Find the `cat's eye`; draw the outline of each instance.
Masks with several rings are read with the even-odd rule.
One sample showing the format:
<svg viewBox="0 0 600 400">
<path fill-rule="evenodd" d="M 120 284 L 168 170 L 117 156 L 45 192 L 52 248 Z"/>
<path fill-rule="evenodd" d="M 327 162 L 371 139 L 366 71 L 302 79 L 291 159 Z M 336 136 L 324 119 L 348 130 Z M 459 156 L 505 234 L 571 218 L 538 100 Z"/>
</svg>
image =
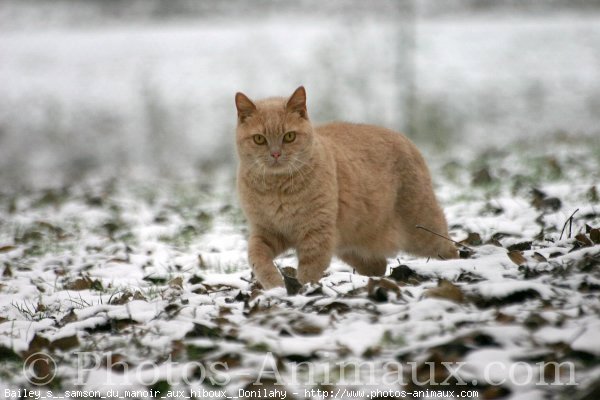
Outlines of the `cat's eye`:
<svg viewBox="0 0 600 400">
<path fill-rule="evenodd" d="M 256 133 L 253 137 L 254 142 L 258 145 L 263 145 L 266 143 L 266 139 L 263 135 L 257 134 Z"/>
<path fill-rule="evenodd" d="M 283 138 L 284 142 L 289 143 L 293 142 L 294 141 L 296 137 L 296 133 L 293 131 L 292 131 L 285 133 L 285 134 Z"/>
</svg>

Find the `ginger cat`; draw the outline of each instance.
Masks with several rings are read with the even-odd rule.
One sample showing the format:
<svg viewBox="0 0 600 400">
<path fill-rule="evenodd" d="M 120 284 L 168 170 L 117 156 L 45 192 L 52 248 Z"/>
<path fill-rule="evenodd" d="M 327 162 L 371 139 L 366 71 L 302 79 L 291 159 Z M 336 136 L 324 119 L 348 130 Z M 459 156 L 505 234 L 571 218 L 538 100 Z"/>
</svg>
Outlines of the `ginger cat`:
<svg viewBox="0 0 600 400">
<path fill-rule="evenodd" d="M 235 99 L 238 115 L 236 140 L 239 163 L 237 186 L 241 205 L 250 225 L 248 257 L 256 277 L 265 289 L 284 285 L 282 276 L 274 264 L 274 258 L 289 248 L 296 249 L 299 262 L 297 277 L 301 283 L 318 282 L 335 254 L 362 275 L 382 275 L 386 273 L 387 257 L 394 257 L 399 250 L 425 257 L 457 258 L 457 251 L 452 243 L 415 227 L 420 225 L 447 237 L 447 222 L 434 194 L 428 169 L 421 155 L 413 143 L 403 135 L 381 127 L 337 122 L 314 127 L 307 114 L 305 89 L 301 86 L 288 98 L 270 98 L 254 102 L 242 93 L 237 93 Z"/>
</svg>

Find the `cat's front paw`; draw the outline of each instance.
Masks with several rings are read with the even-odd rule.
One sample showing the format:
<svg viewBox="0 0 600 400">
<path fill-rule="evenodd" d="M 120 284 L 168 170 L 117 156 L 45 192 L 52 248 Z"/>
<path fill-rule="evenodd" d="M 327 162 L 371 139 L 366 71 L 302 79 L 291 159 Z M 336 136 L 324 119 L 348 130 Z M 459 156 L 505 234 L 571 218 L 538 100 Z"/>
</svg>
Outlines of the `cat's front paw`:
<svg viewBox="0 0 600 400">
<path fill-rule="evenodd" d="M 274 274 L 270 274 L 267 276 L 263 276 L 258 279 L 259 284 L 260 283 L 264 290 L 267 290 L 279 287 L 284 287 L 284 283 L 283 278 L 279 273 L 272 273 Z"/>
<path fill-rule="evenodd" d="M 299 270 L 297 274 L 297 279 L 302 285 L 309 284 L 315 284 L 319 283 L 319 282 L 322 277 L 322 273 L 317 271 L 313 271 Z"/>
</svg>

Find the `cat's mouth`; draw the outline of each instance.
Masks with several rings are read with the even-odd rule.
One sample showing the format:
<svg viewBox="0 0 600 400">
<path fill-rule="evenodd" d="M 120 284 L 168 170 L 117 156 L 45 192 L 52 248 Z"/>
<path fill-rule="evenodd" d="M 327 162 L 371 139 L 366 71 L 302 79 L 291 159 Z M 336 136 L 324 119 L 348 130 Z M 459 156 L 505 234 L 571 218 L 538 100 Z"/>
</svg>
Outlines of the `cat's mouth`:
<svg viewBox="0 0 600 400">
<path fill-rule="evenodd" d="M 269 171 L 273 172 L 274 173 L 284 172 L 288 170 L 288 164 L 287 160 L 283 157 L 282 157 L 278 159 L 273 159 L 269 160 L 265 163 Z"/>
</svg>

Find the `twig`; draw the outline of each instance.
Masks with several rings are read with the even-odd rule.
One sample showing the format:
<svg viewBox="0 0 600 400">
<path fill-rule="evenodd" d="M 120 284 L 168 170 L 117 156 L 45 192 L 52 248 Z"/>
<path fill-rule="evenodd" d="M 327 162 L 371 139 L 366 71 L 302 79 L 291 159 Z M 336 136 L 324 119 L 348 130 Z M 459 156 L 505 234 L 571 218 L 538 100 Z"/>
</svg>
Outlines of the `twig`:
<svg viewBox="0 0 600 400">
<path fill-rule="evenodd" d="M 432 234 L 449 241 L 457 245 L 467 249 L 471 251 L 475 251 L 472 248 L 443 235 L 429 229 L 421 225 L 417 225 L 415 226 L 417 229 L 421 229 Z"/>
<path fill-rule="evenodd" d="M 579 211 L 579 208 L 577 208 L 570 216 L 565 222 L 561 231 L 561 236 L 560 234 L 559 240 L 562 240 L 563 234 L 565 230 L 568 223 L 569 223 L 570 227 L 569 228 L 569 239 L 571 236 L 571 228 L 574 215 Z"/>
<path fill-rule="evenodd" d="M 333 287 L 333 284 L 332 284 L 328 286 L 323 285 L 323 286 L 328 288 L 332 290 L 334 292 L 339 295 L 343 295 L 340 292 Z"/>
</svg>

